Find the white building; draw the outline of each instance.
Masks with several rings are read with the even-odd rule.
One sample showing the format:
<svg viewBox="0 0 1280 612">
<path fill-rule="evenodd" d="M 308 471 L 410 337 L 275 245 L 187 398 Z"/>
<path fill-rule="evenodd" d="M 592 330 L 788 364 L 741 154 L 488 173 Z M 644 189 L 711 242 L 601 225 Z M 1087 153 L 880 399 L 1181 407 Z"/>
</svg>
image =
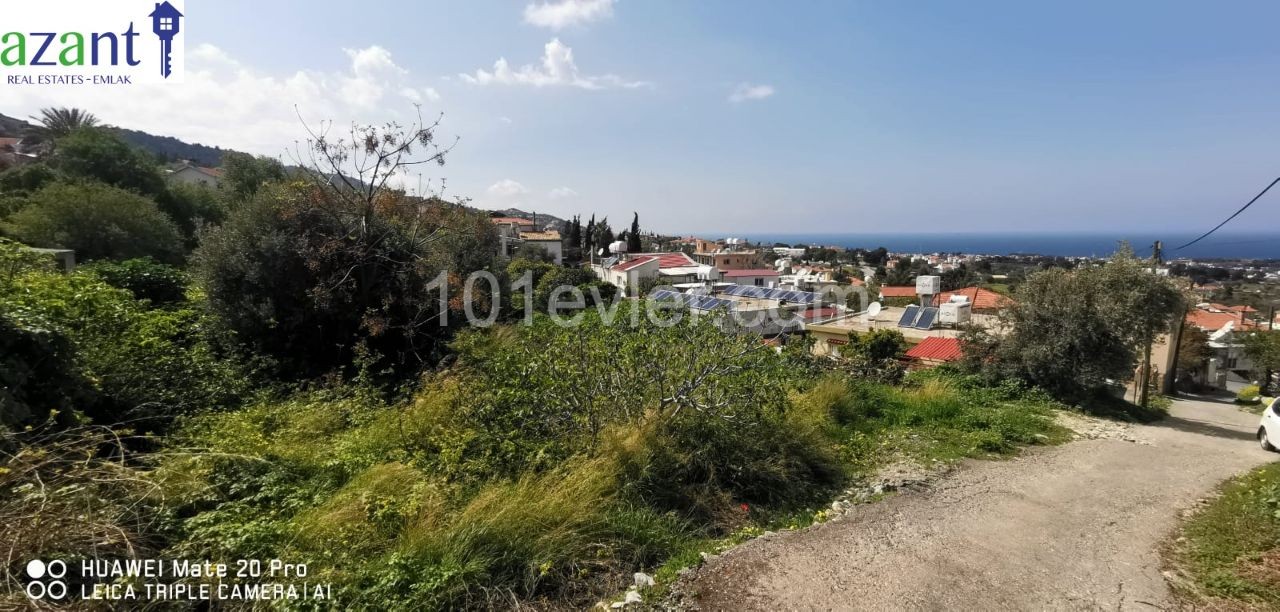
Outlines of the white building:
<svg viewBox="0 0 1280 612">
<path fill-rule="evenodd" d="M 187 163 L 167 174 L 167 179 L 172 182 L 177 182 L 194 185 L 201 185 L 212 188 L 220 187 L 223 174 L 222 169 L 197 166 L 193 164 Z"/>
<path fill-rule="evenodd" d="M 603 280 L 617 286 L 628 295 L 637 295 L 641 284 L 647 279 L 651 279 L 659 285 L 673 285 L 698 282 L 713 282 L 720 279 L 720 272 L 714 267 L 696 262 L 686 253 L 647 253 L 627 254 L 617 257 L 612 257 L 591 265 L 592 270 Z"/>
</svg>

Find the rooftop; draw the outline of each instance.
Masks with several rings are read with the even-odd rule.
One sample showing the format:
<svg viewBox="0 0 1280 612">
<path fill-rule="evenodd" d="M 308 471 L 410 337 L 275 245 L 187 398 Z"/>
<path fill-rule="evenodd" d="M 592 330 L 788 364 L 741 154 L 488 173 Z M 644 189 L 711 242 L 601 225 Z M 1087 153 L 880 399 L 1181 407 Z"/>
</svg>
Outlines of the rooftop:
<svg viewBox="0 0 1280 612">
<path fill-rule="evenodd" d="M 1203 330 L 1213 332 L 1221 329 L 1229 323 L 1233 324 L 1235 329 L 1245 329 L 1257 327 L 1255 323 L 1243 317 L 1241 313 L 1225 312 L 1213 312 L 1195 307 L 1187 313 L 1186 322 Z"/>
<path fill-rule="evenodd" d="M 495 224 L 508 224 L 527 225 L 531 226 L 535 223 L 532 221 L 527 219 L 512 217 L 491 217 L 491 222 Z"/>
<path fill-rule="evenodd" d="M 968 297 L 972 308 L 980 310 L 995 310 L 1012 304 L 1013 300 L 1009 297 L 990 290 L 974 286 L 952 291 L 944 292 L 938 295 L 935 303 L 939 304 L 947 302 L 954 295 L 962 295 Z"/>
<path fill-rule="evenodd" d="M 632 255 L 633 259 L 646 258 L 657 258 L 660 269 L 682 267 L 696 267 L 700 265 L 686 254 L 681 252 L 673 252 L 669 253 L 637 253 Z M 613 269 L 619 269 L 620 266 L 630 262 L 624 262 L 614 266 Z"/>
<path fill-rule="evenodd" d="M 916 286 L 882 286 L 880 289 L 881 295 L 885 298 L 891 298 L 908 297 L 913 298 L 917 296 L 916 290 Z"/>
<path fill-rule="evenodd" d="M 906 357 L 913 359 L 948 362 L 957 360 L 963 357 L 962 344 L 958 338 L 948 337 L 927 337 L 906 352 Z"/>
<path fill-rule="evenodd" d="M 520 239 L 531 241 L 561 241 L 561 236 L 558 231 L 550 230 L 549 231 L 535 232 L 520 232 Z"/>
</svg>

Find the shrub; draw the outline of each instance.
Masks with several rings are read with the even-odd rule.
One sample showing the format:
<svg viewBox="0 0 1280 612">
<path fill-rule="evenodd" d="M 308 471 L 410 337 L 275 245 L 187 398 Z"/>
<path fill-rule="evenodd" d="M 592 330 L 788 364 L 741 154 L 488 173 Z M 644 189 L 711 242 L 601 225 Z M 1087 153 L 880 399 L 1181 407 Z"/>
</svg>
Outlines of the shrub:
<svg viewBox="0 0 1280 612">
<path fill-rule="evenodd" d="M 249 384 L 242 370 L 217 354 L 206 335 L 208 327 L 200 311 L 193 309 L 149 310 L 127 291 L 110 286 L 91 273 L 84 271 L 71 274 L 30 273 L 14 278 L 0 294 L 0 311 L 23 319 L 44 321 L 48 328 L 66 337 L 74 348 L 76 361 L 101 394 L 98 403 L 79 407 L 100 423 L 115 423 L 131 417 L 168 417 L 189 411 L 234 403 Z"/>
<path fill-rule="evenodd" d="M 32 195 L 24 208 L 10 217 L 6 230 L 20 240 L 34 246 L 73 249 L 80 260 L 111 259 L 124 259 L 150 256 L 165 262 L 176 262 L 182 259 L 181 239 L 174 225 L 150 200 L 120 189 L 92 183 L 76 184 L 54 182 Z"/>
<path fill-rule="evenodd" d="M 36 317 L 7 313 L 0 309 L 0 432 L 6 427 L 16 430 L 40 424 L 51 419 L 68 426 L 75 408 L 91 402 L 92 392 L 88 383 L 80 373 L 72 345 L 65 336 L 52 329 Z"/>
<path fill-rule="evenodd" d="M 1237 403 L 1251 404 L 1256 403 L 1260 400 L 1261 392 L 1259 385 L 1248 385 L 1238 390 L 1236 397 Z"/>
<path fill-rule="evenodd" d="M 204 239 L 196 257 L 196 272 L 208 294 L 209 306 L 221 324 L 254 351 L 277 360 L 285 377 L 306 378 L 352 367 L 361 352 L 372 362 L 369 371 L 411 372 L 439 358 L 451 325 L 458 326 L 463 280 L 470 272 L 491 267 L 496 257 L 496 236 L 487 218 L 449 203 L 420 201 L 391 191 L 374 197 L 368 208 L 322 189 L 300 184 L 267 186 Z M 479 282 L 476 309 L 482 316 L 487 309 L 484 283 Z M 431 289 L 441 274 L 448 274 L 449 286 Z M 453 300 L 442 309 L 441 292 Z"/>
<path fill-rule="evenodd" d="M 85 269 L 100 278 L 111 286 L 130 291 L 136 299 L 147 300 L 155 305 L 169 304 L 183 301 L 189 280 L 186 274 L 177 268 L 159 263 L 149 257 L 118 262 L 103 261 L 88 265 Z"/>
</svg>

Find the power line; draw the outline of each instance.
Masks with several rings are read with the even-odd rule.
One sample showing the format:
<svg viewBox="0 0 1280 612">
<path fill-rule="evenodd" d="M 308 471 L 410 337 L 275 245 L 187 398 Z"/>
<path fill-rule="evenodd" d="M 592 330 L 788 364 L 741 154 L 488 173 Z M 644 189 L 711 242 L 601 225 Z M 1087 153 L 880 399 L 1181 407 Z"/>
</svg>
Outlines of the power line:
<svg viewBox="0 0 1280 612">
<path fill-rule="evenodd" d="M 1204 234 L 1185 244 L 1176 248 L 1175 250 L 1180 250 L 1196 243 L 1213 233 L 1240 214 L 1265 194 L 1270 189 L 1278 183 L 1280 183 L 1280 177 L 1277 177 L 1255 197 L 1225 220 Z"/>
</svg>

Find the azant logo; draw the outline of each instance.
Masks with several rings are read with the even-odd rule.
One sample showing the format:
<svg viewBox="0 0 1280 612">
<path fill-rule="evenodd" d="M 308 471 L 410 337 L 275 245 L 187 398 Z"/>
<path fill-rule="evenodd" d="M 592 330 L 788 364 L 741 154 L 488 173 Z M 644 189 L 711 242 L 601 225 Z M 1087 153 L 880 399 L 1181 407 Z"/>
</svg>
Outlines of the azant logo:
<svg viewBox="0 0 1280 612">
<path fill-rule="evenodd" d="M 183 47 L 181 34 L 185 17 L 181 9 L 182 0 L 151 2 L 134 0 L 105 3 L 98 0 L 54 0 L 40 3 L 25 3 L 9 8 L 17 9 L 0 21 L 0 70 L 6 73 L 6 83 L 12 85 L 131 84 L 135 82 L 179 82 L 182 78 Z M 147 20 L 144 25 L 137 24 L 134 18 Z M 145 34 L 148 26 L 153 37 Z"/>
</svg>

